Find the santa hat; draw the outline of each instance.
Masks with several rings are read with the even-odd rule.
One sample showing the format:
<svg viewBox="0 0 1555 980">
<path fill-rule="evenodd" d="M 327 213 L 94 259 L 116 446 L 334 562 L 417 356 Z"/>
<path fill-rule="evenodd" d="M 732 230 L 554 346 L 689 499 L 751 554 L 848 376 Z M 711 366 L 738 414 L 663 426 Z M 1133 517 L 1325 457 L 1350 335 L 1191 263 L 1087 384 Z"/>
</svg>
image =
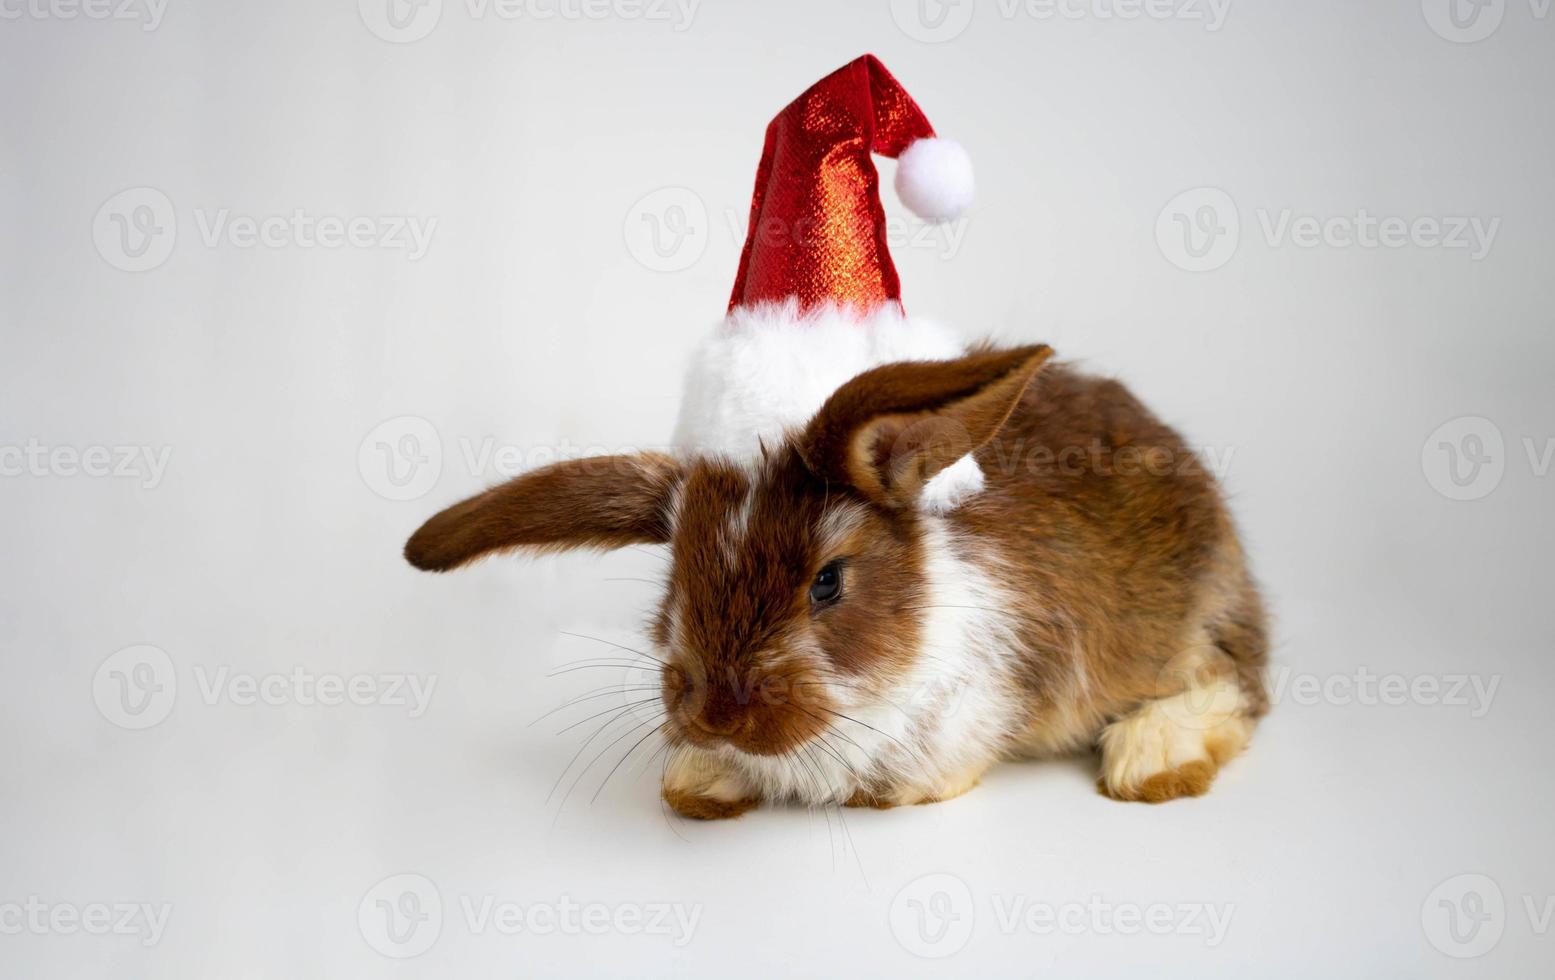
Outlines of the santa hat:
<svg viewBox="0 0 1555 980">
<path fill-rule="evenodd" d="M 938 138 L 919 106 L 873 55 L 865 55 L 820 80 L 770 122 L 755 185 L 748 231 L 727 316 L 692 360 L 675 441 L 683 451 L 749 457 L 808 420 L 834 390 L 859 373 L 892 361 L 948 359 L 962 355 L 964 347 L 946 328 L 904 315 L 898 277 L 888 249 L 873 153 L 898 159 L 895 187 L 904 204 L 921 218 L 937 221 L 957 217 L 971 201 L 973 182 L 970 160 L 958 143 Z M 923 506 L 942 511 L 982 486 L 982 472 L 968 456 L 936 476 L 924 490 Z"/>
</svg>

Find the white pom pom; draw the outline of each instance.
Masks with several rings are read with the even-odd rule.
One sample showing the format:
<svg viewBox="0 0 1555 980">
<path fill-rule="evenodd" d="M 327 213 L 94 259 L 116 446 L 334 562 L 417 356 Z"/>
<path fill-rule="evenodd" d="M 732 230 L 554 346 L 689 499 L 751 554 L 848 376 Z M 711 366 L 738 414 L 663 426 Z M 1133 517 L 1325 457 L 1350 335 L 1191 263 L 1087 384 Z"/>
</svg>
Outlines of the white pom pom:
<svg viewBox="0 0 1555 980">
<path fill-rule="evenodd" d="M 971 203 L 975 187 L 972 165 L 966 150 L 954 140 L 938 138 L 922 138 L 911 143 L 899 156 L 895 180 L 895 188 L 900 199 L 915 214 L 928 221 L 947 221 L 960 216 Z"/>
</svg>

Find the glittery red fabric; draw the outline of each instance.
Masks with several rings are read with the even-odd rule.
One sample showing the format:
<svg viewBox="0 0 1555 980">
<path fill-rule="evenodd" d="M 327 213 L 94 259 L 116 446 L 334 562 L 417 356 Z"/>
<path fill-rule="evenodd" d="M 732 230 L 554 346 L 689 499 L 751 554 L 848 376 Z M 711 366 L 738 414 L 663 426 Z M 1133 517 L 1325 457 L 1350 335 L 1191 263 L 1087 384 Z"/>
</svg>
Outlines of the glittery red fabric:
<svg viewBox="0 0 1555 980">
<path fill-rule="evenodd" d="M 826 301 L 870 310 L 886 302 L 900 303 L 899 280 L 887 247 L 885 221 L 871 152 L 894 158 L 914 140 L 935 135 L 917 104 L 873 55 L 864 55 L 821 80 L 783 110 L 769 123 L 755 185 L 748 234 L 729 308 L 796 297 L 804 310 Z"/>
</svg>

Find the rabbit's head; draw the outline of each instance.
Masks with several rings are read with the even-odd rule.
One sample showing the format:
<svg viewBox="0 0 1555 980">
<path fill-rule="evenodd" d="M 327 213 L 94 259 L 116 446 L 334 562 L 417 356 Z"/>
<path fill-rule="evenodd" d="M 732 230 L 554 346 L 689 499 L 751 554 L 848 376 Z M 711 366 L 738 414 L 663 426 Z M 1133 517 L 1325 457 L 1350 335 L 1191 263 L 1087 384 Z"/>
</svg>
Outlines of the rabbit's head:
<svg viewBox="0 0 1555 980">
<path fill-rule="evenodd" d="M 443 572 L 499 551 L 667 545 L 672 563 L 652 630 L 669 739 L 711 748 L 727 746 L 752 755 L 781 757 L 891 693 L 919 660 L 926 621 L 926 569 L 941 546 L 916 504 L 925 484 L 942 470 L 990 441 L 1052 351 L 1037 345 L 939 362 L 903 362 L 870 370 L 840 387 L 806 426 L 752 460 L 673 457 L 653 452 L 566 461 L 519 477 L 435 515 L 410 538 L 404 554 L 416 568 Z"/>
</svg>

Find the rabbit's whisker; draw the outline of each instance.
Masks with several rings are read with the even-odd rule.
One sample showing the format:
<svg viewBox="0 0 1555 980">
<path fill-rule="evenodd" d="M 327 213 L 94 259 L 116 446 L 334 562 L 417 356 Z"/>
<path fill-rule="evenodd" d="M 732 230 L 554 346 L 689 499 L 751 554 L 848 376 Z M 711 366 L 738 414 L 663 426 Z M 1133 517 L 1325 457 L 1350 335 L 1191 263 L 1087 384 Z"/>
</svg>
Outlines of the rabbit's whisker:
<svg viewBox="0 0 1555 980">
<path fill-rule="evenodd" d="M 650 704 L 658 700 L 655 696 L 612 707 L 572 723 L 555 733 L 559 736 L 594 719 L 613 712 L 617 713 Z"/>
<path fill-rule="evenodd" d="M 628 727 L 600 750 L 576 775 L 564 794 L 558 813 L 565 808 L 567 801 L 586 774 L 613 748 L 627 738 L 639 732 L 642 728 L 659 725 L 663 717 L 662 710 L 654 717 L 639 724 Z M 613 720 L 607 724 L 614 724 Z"/>
<path fill-rule="evenodd" d="M 546 718 L 570 707 L 613 694 L 623 694 L 646 691 L 658 691 L 659 687 L 655 685 L 638 685 L 602 688 L 572 699 L 555 708 L 548 711 L 531 721 L 526 727 L 531 727 Z"/>
<path fill-rule="evenodd" d="M 655 735 L 660 733 L 660 729 L 656 727 L 651 729 L 627 750 L 606 775 L 590 800 L 590 806 L 597 800 L 610 780 L 621 767 L 642 744 Z"/>
<path fill-rule="evenodd" d="M 600 643 L 655 661 L 666 667 L 670 666 L 665 661 L 643 651 L 612 641 L 598 637 L 566 631 L 558 631 L 563 635 Z"/>
</svg>

